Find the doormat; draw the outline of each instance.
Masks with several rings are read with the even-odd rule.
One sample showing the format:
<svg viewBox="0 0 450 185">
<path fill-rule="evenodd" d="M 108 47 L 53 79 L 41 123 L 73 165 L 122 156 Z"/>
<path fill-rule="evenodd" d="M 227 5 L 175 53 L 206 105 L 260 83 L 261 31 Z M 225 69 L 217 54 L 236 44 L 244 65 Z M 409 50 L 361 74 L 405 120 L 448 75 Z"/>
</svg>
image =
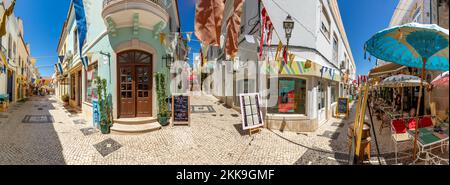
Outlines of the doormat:
<svg viewBox="0 0 450 185">
<path fill-rule="evenodd" d="M 214 110 L 213 106 L 209 105 L 194 105 L 192 106 L 191 107 L 191 112 L 194 113 L 216 113 L 215 108 Z"/>
<path fill-rule="evenodd" d="M 26 115 L 22 121 L 22 123 L 53 123 L 53 117 L 50 115 Z"/>
<path fill-rule="evenodd" d="M 112 139 L 107 139 L 97 144 L 93 145 L 100 154 L 104 157 L 105 157 L 113 153 L 118 150 L 123 146 L 116 141 Z"/>
</svg>

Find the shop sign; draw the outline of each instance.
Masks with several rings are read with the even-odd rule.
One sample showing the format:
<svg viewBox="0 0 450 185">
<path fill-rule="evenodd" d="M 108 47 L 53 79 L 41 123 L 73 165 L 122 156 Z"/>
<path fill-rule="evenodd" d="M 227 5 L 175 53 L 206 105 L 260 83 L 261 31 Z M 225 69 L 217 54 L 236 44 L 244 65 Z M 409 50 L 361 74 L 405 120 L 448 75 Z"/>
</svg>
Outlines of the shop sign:
<svg viewBox="0 0 450 185">
<path fill-rule="evenodd" d="M 173 124 L 176 125 L 190 125 L 191 120 L 190 113 L 191 115 L 190 104 L 190 97 L 188 96 L 178 95 L 180 96 L 173 96 L 172 99 L 172 110 Z"/>
<path fill-rule="evenodd" d="M 92 115 L 93 113 L 93 124 L 94 128 L 100 128 L 100 122 L 101 116 L 99 104 L 98 100 L 92 100 L 92 104 L 93 110 Z"/>
<path fill-rule="evenodd" d="M 259 128 L 264 126 L 263 113 L 262 115 L 261 106 L 261 100 L 259 94 L 255 93 L 252 93 L 248 94 L 242 94 L 239 96 L 240 98 L 241 109 L 242 121 L 243 130 L 250 130 Z"/>
</svg>

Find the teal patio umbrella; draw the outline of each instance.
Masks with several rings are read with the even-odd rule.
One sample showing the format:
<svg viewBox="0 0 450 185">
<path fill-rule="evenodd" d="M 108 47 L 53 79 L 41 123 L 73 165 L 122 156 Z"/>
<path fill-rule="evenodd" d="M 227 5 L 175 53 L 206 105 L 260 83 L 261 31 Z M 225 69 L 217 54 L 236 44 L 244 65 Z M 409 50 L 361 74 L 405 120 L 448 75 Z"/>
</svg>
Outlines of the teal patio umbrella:
<svg viewBox="0 0 450 185">
<path fill-rule="evenodd" d="M 448 39 L 449 31 L 436 25 L 413 23 L 403 25 L 394 27 L 383 30 L 376 34 L 365 43 L 364 49 L 373 56 L 384 61 L 391 62 L 402 65 L 415 68 L 422 69 L 421 76 L 421 81 L 423 81 L 426 70 L 430 70 L 449 71 L 449 59 Z M 417 142 L 418 132 L 419 134 L 418 124 L 416 124 L 416 133 L 414 143 L 414 159 L 416 158 Z M 423 86 L 420 82 L 420 90 L 417 111 L 417 120 L 419 115 Z"/>
</svg>

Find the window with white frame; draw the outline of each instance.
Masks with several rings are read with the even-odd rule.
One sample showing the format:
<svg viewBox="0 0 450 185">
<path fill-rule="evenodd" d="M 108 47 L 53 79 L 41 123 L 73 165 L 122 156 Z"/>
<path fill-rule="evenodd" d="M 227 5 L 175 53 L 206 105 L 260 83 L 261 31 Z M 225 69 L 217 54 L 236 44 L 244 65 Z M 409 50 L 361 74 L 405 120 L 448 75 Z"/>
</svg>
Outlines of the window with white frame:
<svg viewBox="0 0 450 185">
<path fill-rule="evenodd" d="M 339 58 L 338 51 L 339 50 L 338 46 L 339 48 L 338 43 L 339 45 L 338 39 L 336 34 L 333 34 L 333 56 L 332 56 L 333 58 L 332 59 L 335 64 L 338 64 L 338 56 Z"/>
<path fill-rule="evenodd" d="M 330 18 L 326 9 L 324 5 L 322 5 L 322 9 L 321 24 L 321 30 L 323 34 L 324 34 L 327 39 L 331 38 L 330 37 L 330 32 L 331 34 L 330 29 L 331 25 L 330 25 L 331 23 Z"/>
</svg>

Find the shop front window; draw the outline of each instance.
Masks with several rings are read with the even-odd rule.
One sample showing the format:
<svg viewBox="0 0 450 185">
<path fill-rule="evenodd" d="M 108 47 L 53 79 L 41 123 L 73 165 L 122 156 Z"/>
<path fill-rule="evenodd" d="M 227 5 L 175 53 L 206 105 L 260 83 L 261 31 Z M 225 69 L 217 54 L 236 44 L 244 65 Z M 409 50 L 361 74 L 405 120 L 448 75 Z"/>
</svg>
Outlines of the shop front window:
<svg viewBox="0 0 450 185">
<path fill-rule="evenodd" d="M 325 87 L 323 83 L 324 82 L 319 81 L 318 86 L 318 109 L 320 110 L 324 108 L 325 108 L 325 98 L 326 94 L 325 91 Z"/>
<path fill-rule="evenodd" d="M 92 103 L 92 100 L 98 98 L 97 95 L 97 85 L 95 82 L 95 80 L 98 75 L 98 67 L 97 63 L 93 63 L 88 69 L 86 79 L 86 102 L 88 103 Z"/>
<path fill-rule="evenodd" d="M 336 102 L 337 102 L 338 96 L 337 97 L 338 92 L 338 88 L 337 84 L 333 83 L 332 85 L 331 83 L 331 104 L 332 104 Z"/>
<path fill-rule="evenodd" d="M 306 115 L 306 95 L 307 91 L 306 86 L 306 80 L 301 79 L 287 78 L 279 78 L 278 98 L 278 101 L 276 106 L 268 108 L 269 113 L 295 114 L 301 114 Z"/>
</svg>

